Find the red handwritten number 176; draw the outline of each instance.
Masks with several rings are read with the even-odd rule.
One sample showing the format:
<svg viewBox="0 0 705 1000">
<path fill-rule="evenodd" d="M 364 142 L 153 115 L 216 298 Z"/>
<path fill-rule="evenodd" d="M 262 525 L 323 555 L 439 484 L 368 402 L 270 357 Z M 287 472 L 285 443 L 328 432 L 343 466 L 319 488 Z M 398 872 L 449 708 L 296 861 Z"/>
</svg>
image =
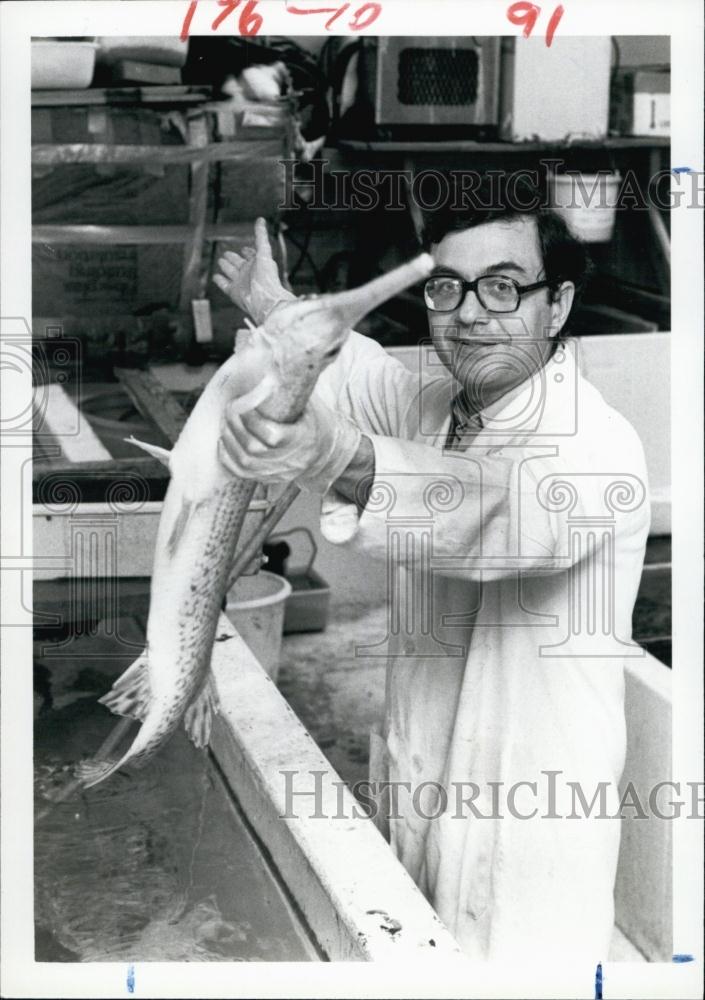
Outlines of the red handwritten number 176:
<svg viewBox="0 0 705 1000">
<path fill-rule="evenodd" d="M 241 10 L 238 25 L 239 34 L 243 36 L 256 36 L 262 26 L 263 20 L 262 15 L 256 12 L 257 0 L 248 0 Z M 211 30 L 216 30 L 227 16 L 232 13 L 240 6 L 241 0 L 218 0 L 219 6 L 223 8 L 222 12 L 215 18 L 211 26 Z M 180 37 L 183 42 L 189 37 L 190 28 L 199 0 L 191 0 L 183 22 Z"/>
<path fill-rule="evenodd" d="M 526 39 L 531 33 L 541 12 L 541 7 L 529 2 L 518 2 L 512 4 L 507 10 L 506 16 L 512 24 L 523 27 L 523 35 Z M 564 12 L 563 6 L 559 5 L 554 10 L 548 24 L 545 37 L 546 45 L 550 47 L 556 30 Z"/>
</svg>

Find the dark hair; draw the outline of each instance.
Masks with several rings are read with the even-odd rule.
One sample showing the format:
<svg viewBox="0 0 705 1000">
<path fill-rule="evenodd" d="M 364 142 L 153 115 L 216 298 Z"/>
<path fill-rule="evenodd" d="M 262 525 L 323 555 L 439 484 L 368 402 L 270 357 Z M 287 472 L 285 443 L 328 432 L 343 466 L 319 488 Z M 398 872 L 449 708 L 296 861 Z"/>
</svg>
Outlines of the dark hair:
<svg viewBox="0 0 705 1000">
<path fill-rule="evenodd" d="M 460 231 L 502 219 L 526 217 L 535 217 L 546 278 L 554 295 L 562 281 L 571 281 L 575 287 L 574 308 L 592 267 L 584 244 L 571 234 L 563 218 L 545 204 L 536 186 L 519 173 L 515 174 L 495 171 L 481 176 L 479 185 L 470 192 L 462 192 L 465 200 L 462 205 L 448 204 L 425 214 L 423 240 L 425 249 L 440 242 L 449 232 Z"/>
</svg>

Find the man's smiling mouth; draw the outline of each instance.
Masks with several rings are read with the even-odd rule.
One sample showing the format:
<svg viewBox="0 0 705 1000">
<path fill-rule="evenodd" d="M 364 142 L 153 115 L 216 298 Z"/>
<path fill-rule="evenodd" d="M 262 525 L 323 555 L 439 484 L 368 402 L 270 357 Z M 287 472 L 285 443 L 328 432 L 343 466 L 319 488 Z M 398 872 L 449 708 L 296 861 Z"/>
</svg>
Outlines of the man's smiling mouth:
<svg viewBox="0 0 705 1000">
<path fill-rule="evenodd" d="M 486 347 L 509 343 L 509 339 L 499 338 L 488 340 L 483 339 L 481 340 L 471 336 L 466 337 L 456 336 L 446 336 L 445 339 L 455 344 L 477 347 Z"/>
</svg>

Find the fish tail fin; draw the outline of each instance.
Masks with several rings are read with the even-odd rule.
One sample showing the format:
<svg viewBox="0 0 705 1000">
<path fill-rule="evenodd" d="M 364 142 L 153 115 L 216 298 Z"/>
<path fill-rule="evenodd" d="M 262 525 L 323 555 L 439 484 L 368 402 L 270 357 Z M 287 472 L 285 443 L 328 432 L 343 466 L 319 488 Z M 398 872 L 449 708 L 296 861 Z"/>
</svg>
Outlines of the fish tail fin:
<svg viewBox="0 0 705 1000">
<path fill-rule="evenodd" d="M 89 788 L 94 786 L 103 781 L 115 772 L 125 762 L 123 757 L 116 758 L 98 759 L 84 761 L 75 765 L 74 770 L 76 779 L 81 782 L 84 788 Z"/>
<path fill-rule="evenodd" d="M 216 689 L 211 676 L 209 675 L 199 694 L 194 699 L 189 706 L 184 716 L 184 726 L 189 737 L 198 749 L 205 747 L 209 744 L 213 716 L 218 714 L 219 708 L 219 701 Z"/>
<path fill-rule="evenodd" d="M 109 691 L 99 699 L 99 703 L 104 705 L 114 714 L 140 720 L 145 720 L 151 699 L 151 691 L 149 682 L 147 653 L 146 649 L 134 662 L 114 683 Z"/>
</svg>

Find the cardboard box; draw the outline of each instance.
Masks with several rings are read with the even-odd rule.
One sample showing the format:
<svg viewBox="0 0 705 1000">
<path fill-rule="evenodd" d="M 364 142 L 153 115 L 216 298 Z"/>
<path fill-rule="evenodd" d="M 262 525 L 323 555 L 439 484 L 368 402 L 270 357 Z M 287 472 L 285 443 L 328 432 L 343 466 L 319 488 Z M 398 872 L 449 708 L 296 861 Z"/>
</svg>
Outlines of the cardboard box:
<svg viewBox="0 0 705 1000">
<path fill-rule="evenodd" d="M 161 355 L 165 335 L 185 350 L 193 333 L 190 300 L 208 298 L 213 309 L 228 313 L 222 323 L 212 317 L 217 334 L 224 327 L 232 343 L 232 325 L 243 317 L 211 281 L 219 253 L 253 243 L 252 224 L 258 215 L 275 218 L 284 199 L 284 170 L 279 163 L 291 149 L 291 113 L 288 104 L 278 102 L 228 110 L 204 110 L 204 140 L 211 148 L 221 142 L 230 144 L 226 159 L 208 163 L 206 197 L 194 199 L 194 173 L 189 162 L 169 162 L 181 153 L 188 139 L 187 113 L 174 108 L 104 106 L 39 106 L 32 108 L 32 142 L 44 148 L 44 160 L 33 165 L 33 226 L 153 227 L 155 243 L 148 233 L 131 245 L 124 229 L 97 234 L 88 229 L 53 239 L 49 229 L 33 243 L 33 313 L 37 337 L 50 322 L 102 350 Z M 191 228 L 196 210 L 205 223 L 227 227 L 222 239 L 206 238 L 201 245 L 198 274 L 185 284 L 186 245 L 183 241 L 163 242 L 162 226 Z M 142 163 L 111 162 L 96 146 L 109 154 L 111 147 L 148 147 L 160 152 L 155 161 Z M 52 147 L 70 147 L 49 158 Z"/>
<path fill-rule="evenodd" d="M 617 76 L 611 93 L 610 124 L 611 130 L 621 135 L 648 136 L 670 136 L 670 70 L 659 70 L 633 69 L 620 72 Z"/>
</svg>

